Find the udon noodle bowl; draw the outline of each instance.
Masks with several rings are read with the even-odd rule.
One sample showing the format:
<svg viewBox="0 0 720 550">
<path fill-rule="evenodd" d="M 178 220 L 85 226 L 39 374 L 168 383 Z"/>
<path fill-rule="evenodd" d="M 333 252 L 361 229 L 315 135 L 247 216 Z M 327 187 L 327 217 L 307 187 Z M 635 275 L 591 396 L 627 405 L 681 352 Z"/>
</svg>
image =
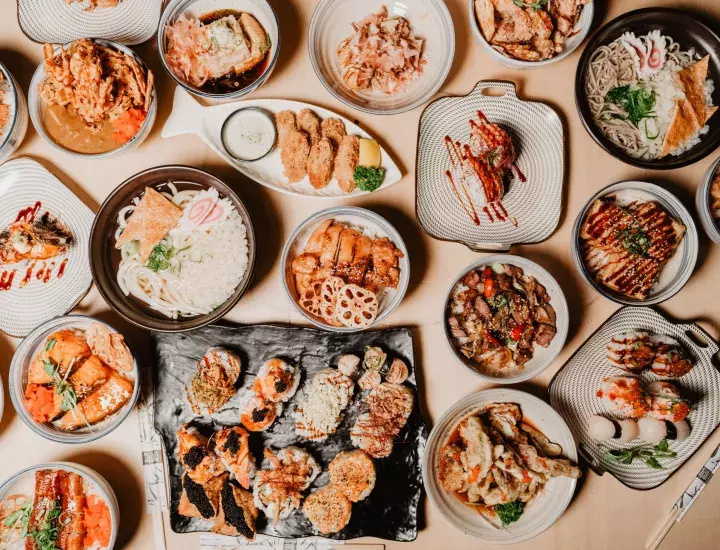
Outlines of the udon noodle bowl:
<svg viewBox="0 0 720 550">
<path fill-rule="evenodd" d="M 249 251 L 245 225 L 232 202 L 227 198 L 221 198 L 216 189 L 196 190 L 180 190 L 172 183 L 167 183 L 161 191 L 161 195 L 181 211 L 168 226 L 172 227 L 162 235 L 145 259 L 141 239 L 124 242 L 121 247 L 121 259 L 117 274 L 117 281 L 124 294 L 133 296 L 170 318 L 194 316 L 210 313 L 229 299 L 241 281 L 248 264 Z M 118 212 L 118 228 L 115 236 L 116 242 L 128 227 L 133 214 L 139 207 L 141 201 L 137 196 L 132 203 Z M 148 220 L 148 233 L 154 229 L 153 220 Z"/>
<path fill-rule="evenodd" d="M 626 33 L 614 41 L 597 49 L 592 55 L 585 81 L 585 92 L 594 122 L 608 139 L 631 157 L 644 160 L 660 159 L 668 154 L 678 156 L 700 143 L 701 138 L 709 129 L 706 123 L 716 108 L 712 106 L 713 81 L 707 78 L 708 58 L 701 58 L 693 48 L 684 50 L 679 43 L 655 30 L 646 35 L 638 37 L 631 33 Z"/>
</svg>

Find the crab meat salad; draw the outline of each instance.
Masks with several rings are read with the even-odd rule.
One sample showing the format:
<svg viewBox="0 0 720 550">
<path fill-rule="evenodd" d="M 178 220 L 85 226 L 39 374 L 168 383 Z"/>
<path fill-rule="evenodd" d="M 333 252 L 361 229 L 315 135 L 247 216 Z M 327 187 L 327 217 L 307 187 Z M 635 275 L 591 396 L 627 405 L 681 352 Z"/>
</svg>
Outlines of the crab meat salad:
<svg viewBox="0 0 720 550">
<path fill-rule="evenodd" d="M 568 459 L 561 458 L 562 449 L 526 421 L 519 406 L 511 403 L 494 403 L 484 407 L 462 420 L 454 429 L 440 453 L 437 469 L 437 474 L 443 490 L 455 495 L 464 503 L 472 507 L 489 523 L 498 529 L 520 520 L 526 506 L 532 505 L 533 501 L 555 477 L 580 478 L 581 470 Z"/>
<path fill-rule="evenodd" d="M 406 91 L 411 83 L 422 76 L 426 60 L 424 56 L 424 40 L 415 36 L 407 19 L 399 16 L 390 16 L 386 6 L 382 6 L 378 12 L 374 13 L 359 21 L 352 23 L 353 33 L 337 46 L 337 55 L 344 83 L 353 90 L 391 95 Z"/>
<path fill-rule="evenodd" d="M 61 431 L 73 431 L 86 429 L 90 431 L 102 429 L 131 399 L 135 386 L 135 361 L 122 336 L 99 323 L 93 322 L 85 329 L 67 328 L 51 333 L 45 340 L 29 367 L 24 394 L 24 405 L 27 412 L 36 422 Z"/>
<path fill-rule="evenodd" d="M 252 14 L 233 10 L 219 10 L 194 18 L 183 14 L 165 28 L 165 61 L 176 77 L 193 87 L 212 94 L 221 94 L 230 93 L 244 88 L 263 73 L 271 46 L 268 33 Z"/>
<path fill-rule="evenodd" d="M 4 549 L 17 550 L 21 548 L 36 550 L 110 550 L 114 527 L 110 508 L 95 483 L 79 473 L 61 469 L 39 469 L 32 473 L 32 481 L 28 478 L 18 480 L 16 489 L 0 503 L 0 543 Z"/>
<path fill-rule="evenodd" d="M 532 359 L 537 347 L 548 348 L 556 334 L 556 314 L 546 289 L 533 276 L 525 274 L 522 269 L 511 264 L 499 264 L 471 270 L 453 289 L 447 311 L 447 322 L 452 341 L 456 348 L 480 370 L 491 375 L 507 376 L 521 371 L 526 363 Z"/>
</svg>

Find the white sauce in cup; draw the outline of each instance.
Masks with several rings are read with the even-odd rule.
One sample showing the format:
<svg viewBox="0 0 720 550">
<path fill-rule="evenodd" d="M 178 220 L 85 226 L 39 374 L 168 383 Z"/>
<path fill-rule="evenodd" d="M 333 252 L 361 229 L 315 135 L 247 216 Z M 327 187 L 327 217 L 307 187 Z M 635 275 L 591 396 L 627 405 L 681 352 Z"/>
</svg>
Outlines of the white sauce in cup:
<svg viewBox="0 0 720 550">
<path fill-rule="evenodd" d="M 225 150 L 233 157 L 242 161 L 254 161 L 263 157 L 273 149 L 276 138 L 276 131 L 274 122 L 271 117 L 259 109 L 251 108 L 245 108 L 234 112 L 224 122 L 221 132 L 221 137 Z"/>
</svg>

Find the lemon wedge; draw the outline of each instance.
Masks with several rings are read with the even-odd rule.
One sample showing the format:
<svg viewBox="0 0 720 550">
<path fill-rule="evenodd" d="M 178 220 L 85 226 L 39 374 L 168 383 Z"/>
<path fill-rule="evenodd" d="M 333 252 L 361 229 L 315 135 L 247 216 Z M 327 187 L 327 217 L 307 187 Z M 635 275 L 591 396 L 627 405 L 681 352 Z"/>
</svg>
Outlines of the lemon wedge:
<svg viewBox="0 0 720 550">
<path fill-rule="evenodd" d="M 381 166 L 381 151 L 378 143 L 374 140 L 361 138 L 359 141 L 359 160 L 358 165 L 361 166 L 377 168 Z"/>
</svg>

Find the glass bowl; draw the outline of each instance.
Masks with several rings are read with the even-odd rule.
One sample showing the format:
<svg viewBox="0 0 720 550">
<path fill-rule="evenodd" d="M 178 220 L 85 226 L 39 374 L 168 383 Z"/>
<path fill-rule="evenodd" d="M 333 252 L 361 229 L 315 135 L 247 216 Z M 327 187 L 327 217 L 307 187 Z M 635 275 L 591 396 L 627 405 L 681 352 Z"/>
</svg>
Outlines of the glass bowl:
<svg viewBox="0 0 720 550">
<path fill-rule="evenodd" d="M 309 55 L 316 75 L 330 93 L 348 106 L 367 113 L 387 115 L 396 114 L 411 110 L 427 102 L 440 88 L 448 75 L 453 62 L 455 46 L 455 35 L 453 21 L 443 0 L 407 0 L 360 2 L 353 0 L 321 0 L 316 7 L 311 20 L 308 38 Z M 408 19 L 414 35 L 425 40 L 424 57 L 427 62 L 420 78 L 410 83 L 406 92 L 399 92 L 392 96 L 371 92 L 361 92 L 353 90 L 343 82 L 341 69 L 336 52 L 337 46 L 353 32 L 351 24 L 364 18 L 380 9 L 383 5 L 387 6 L 390 15 L 402 16 Z"/>
<path fill-rule="evenodd" d="M 0 164 L 7 159 L 15 152 L 20 145 L 25 135 L 28 124 L 28 113 L 27 102 L 20 86 L 4 65 L 0 62 L 0 73 L 2 73 L 4 85 L 0 84 L 5 92 L 5 103 L 10 105 L 10 111 L 11 115 L 10 120 L 5 128 L 0 128 Z"/>
</svg>

